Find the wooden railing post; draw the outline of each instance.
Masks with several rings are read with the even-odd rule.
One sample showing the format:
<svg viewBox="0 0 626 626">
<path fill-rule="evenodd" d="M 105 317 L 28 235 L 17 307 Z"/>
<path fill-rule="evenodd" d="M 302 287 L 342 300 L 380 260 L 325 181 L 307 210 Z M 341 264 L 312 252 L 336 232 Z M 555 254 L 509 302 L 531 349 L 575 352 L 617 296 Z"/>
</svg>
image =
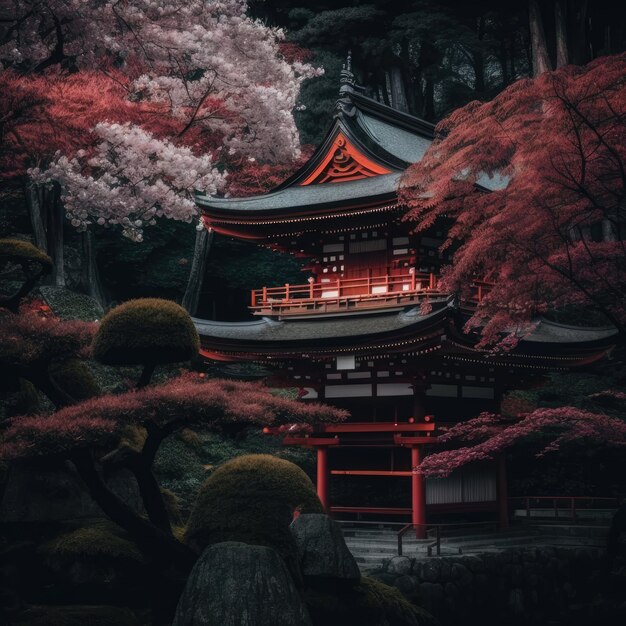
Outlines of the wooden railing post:
<svg viewBox="0 0 626 626">
<path fill-rule="evenodd" d="M 255 307 L 256 305 L 256 290 L 251 290 L 251 307 Z"/>
<path fill-rule="evenodd" d="M 267 302 L 267 288 L 265 285 L 262 289 L 262 300 L 263 304 L 266 304 Z"/>
<path fill-rule="evenodd" d="M 289 301 L 290 295 L 290 286 L 289 284 L 285 284 L 285 300 L 288 301 Z"/>
</svg>

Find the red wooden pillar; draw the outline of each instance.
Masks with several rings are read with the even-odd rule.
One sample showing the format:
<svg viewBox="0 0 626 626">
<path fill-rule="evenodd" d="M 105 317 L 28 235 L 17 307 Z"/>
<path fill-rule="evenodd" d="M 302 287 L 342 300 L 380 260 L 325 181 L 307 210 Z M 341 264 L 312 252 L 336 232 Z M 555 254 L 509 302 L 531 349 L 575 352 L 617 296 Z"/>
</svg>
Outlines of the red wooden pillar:
<svg viewBox="0 0 626 626">
<path fill-rule="evenodd" d="M 499 522 L 501 528 L 507 528 L 509 525 L 508 502 L 507 476 L 506 465 L 506 458 L 503 452 L 498 455 L 497 464 L 497 490 L 498 500 Z"/>
<path fill-rule="evenodd" d="M 330 514 L 329 491 L 328 451 L 327 446 L 317 446 L 317 494 L 327 514 Z"/>
<path fill-rule="evenodd" d="M 418 446 L 411 446 L 411 458 L 412 474 L 411 478 L 412 496 L 412 523 L 415 527 L 417 538 L 425 538 L 426 534 L 426 530 L 425 526 L 426 520 L 426 515 L 425 508 L 426 504 L 424 479 L 422 474 L 417 473 L 417 469 L 420 463 L 420 450 Z"/>
</svg>

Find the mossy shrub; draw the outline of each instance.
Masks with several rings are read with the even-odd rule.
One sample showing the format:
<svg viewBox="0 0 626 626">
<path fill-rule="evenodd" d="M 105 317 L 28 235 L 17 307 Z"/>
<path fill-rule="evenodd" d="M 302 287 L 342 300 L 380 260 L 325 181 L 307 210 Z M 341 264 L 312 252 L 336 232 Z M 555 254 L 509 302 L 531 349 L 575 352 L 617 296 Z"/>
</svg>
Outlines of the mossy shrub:
<svg viewBox="0 0 626 626">
<path fill-rule="evenodd" d="M 269 455 L 244 455 L 231 460 L 219 467 L 203 484 L 188 523 L 186 533 L 186 541 L 199 550 L 210 544 L 226 541 L 239 541 L 255 545 L 263 545 L 275 548 L 289 564 L 295 561 L 295 543 L 289 528 L 295 509 L 305 513 L 322 513 L 323 508 L 315 492 L 313 484 L 304 471 L 291 462 Z"/>
<path fill-rule="evenodd" d="M 100 395 L 100 388 L 92 371 L 86 363 L 78 359 L 68 359 L 63 361 L 53 362 L 49 368 L 49 372 L 54 382 L 66 393 L 77 401 L 84 400 Z"/>
<path fill-rule="evenodd" d="M 105 315 L 95 336 L 93 346 L 93 355 L 96 360 L 108 365 L 133 365 L 151 363 L 157 364 L 187 361 L 194 357 L 199 349 L 199 338 L 193 322 L 185 309 L 171 301 L 153 298 L 131 300 L 113 309 Z"/>
<path fill-rule="evenodd" d="M 123 532 L 113 525 L 106 522 L 101 522 L 88 526 L 80 527 L 64 533 L 47 542 L 40 547 L 40 552 L 49 557 L 65 558 L 99 558 L 142 562 L 143 558 L 140 552 L 133 542 L 123 536 Z"/>
<path fill-rule="evenodd" d="M 340 592 L 335 593 L 326 590 L 308 589 L 305 593 L 305 598 L 314 626 L 426 626 L 435 623 L 433 617 L 422 609 L 412 604 L 396 589 L 364 575 L 359 583 L 349 588 L 342 588 Z"/>
<path fill-rule="evenodd" d="M 77 605 L 79 606 L 30 606 L 16 616 L 11 623 L 17 626 L 139 626 L 146 623 L 143 619 L 139 619 L 131 609 L 125 607 Z"/>
<path fill-rule="evenodd" d="M 51 259 L 48 255 L 31 243 L 20 239 L 2 238 L 0 241 L 0 265 L 7 261 L 19 262 L 37 263 L 46 269 L 51 269 L 53 264 Z"/>
</svg>

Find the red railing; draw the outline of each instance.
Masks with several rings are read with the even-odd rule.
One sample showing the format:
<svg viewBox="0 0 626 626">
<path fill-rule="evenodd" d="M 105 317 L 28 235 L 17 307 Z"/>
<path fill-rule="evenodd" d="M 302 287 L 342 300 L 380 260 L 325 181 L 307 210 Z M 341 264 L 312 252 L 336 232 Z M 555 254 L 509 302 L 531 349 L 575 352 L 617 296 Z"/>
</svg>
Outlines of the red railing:
<svg viewBox="0 0 626 626">
<path fill-rule="evenodd" d="M 429 295 L 445 295 L 438 288 L 438 277 L 435 273 L 415 272 L 402 273 L 350 279 L 340 278 L 322 278 L 320 283 L 312 279 L 306 284 L 288 284 L 278 287 L 265 287 L 251 291 L 251 307 L 259 312 L 274 311 L 284 313 L 293 312 L 346 309 L 350 307 L 374 307 L 383 305 L 402 304 L 420 299 Z M 479 303 L 491 288 L 491 283 L 484 281 L 474 281 L 471 286 L 472 294 L 468 301 L 473 304 Z"/>
<path fill-rule="evenodd" d="M 251 308 L 312 304 L 322 302 L 345 300 L 374 299 L 382 299 L 436 290 L 437 282 L 437 276 L 432 273 L 409 272 L 404 274 L 376 276 L 352 279 L 336 278 L 322 279 L 322 283 L 311 281 L 306 284 L 294 285 L 286 284 L 282 286 L 252 290 L 251 295 Z"/>
</svg>

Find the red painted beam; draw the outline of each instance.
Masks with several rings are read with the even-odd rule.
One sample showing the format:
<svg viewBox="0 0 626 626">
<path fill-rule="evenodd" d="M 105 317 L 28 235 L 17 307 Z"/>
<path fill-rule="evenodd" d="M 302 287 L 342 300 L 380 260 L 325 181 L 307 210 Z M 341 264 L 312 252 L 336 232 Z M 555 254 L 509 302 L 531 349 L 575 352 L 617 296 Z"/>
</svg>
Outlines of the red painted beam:
<svg viewBox="0 0 626 626">
<path fill-rule="evenodd" d="M 408 446 L 415 445 L 432 444 L 437 443 L 438 439 L 436 436 L 429 437 L 427 436 L 405 436 L 396 434 L 398 435 L 394 435 L 394 443 L 397 445 L 406 445 Z"/>
<path fill-rule="evenodd" d="M 331 470 L 330 474 L 337 475 L 344 475 L 367 476 L 391 476 L 412 477 L 412 471 L 396 471 L 374 470 Z"/>
<path fill-rule="evenodd" d="M 379 507 L 367 507 L 345 506 L 332 506 L 330 509 L 332 513 L 366 513 L 384 515 L 399 515 L 410 514 L 413 509 L 407 508 Z"/>
<path fill-rule="evenodd" d="M 435 430 L 435 422 L 422 423 L 367 422 L 363 423 L 351 422 L 350 423 L 330 424 L 319 426 L 317 431 L 327 433 L 357 433 L 380 432 L 390 432 L 394 433 L 409 432 L 431 432 Z"/>
<path fill-rule="evenodd" d="M 340 440 L 336 438 L 310 437 L 298 436 L 285 436 L 282 441 L 283 445 L 291 445 L 313 447 L 318 447 L 323 446 L 323 447 L 340 444 Z"/>
</svg>

